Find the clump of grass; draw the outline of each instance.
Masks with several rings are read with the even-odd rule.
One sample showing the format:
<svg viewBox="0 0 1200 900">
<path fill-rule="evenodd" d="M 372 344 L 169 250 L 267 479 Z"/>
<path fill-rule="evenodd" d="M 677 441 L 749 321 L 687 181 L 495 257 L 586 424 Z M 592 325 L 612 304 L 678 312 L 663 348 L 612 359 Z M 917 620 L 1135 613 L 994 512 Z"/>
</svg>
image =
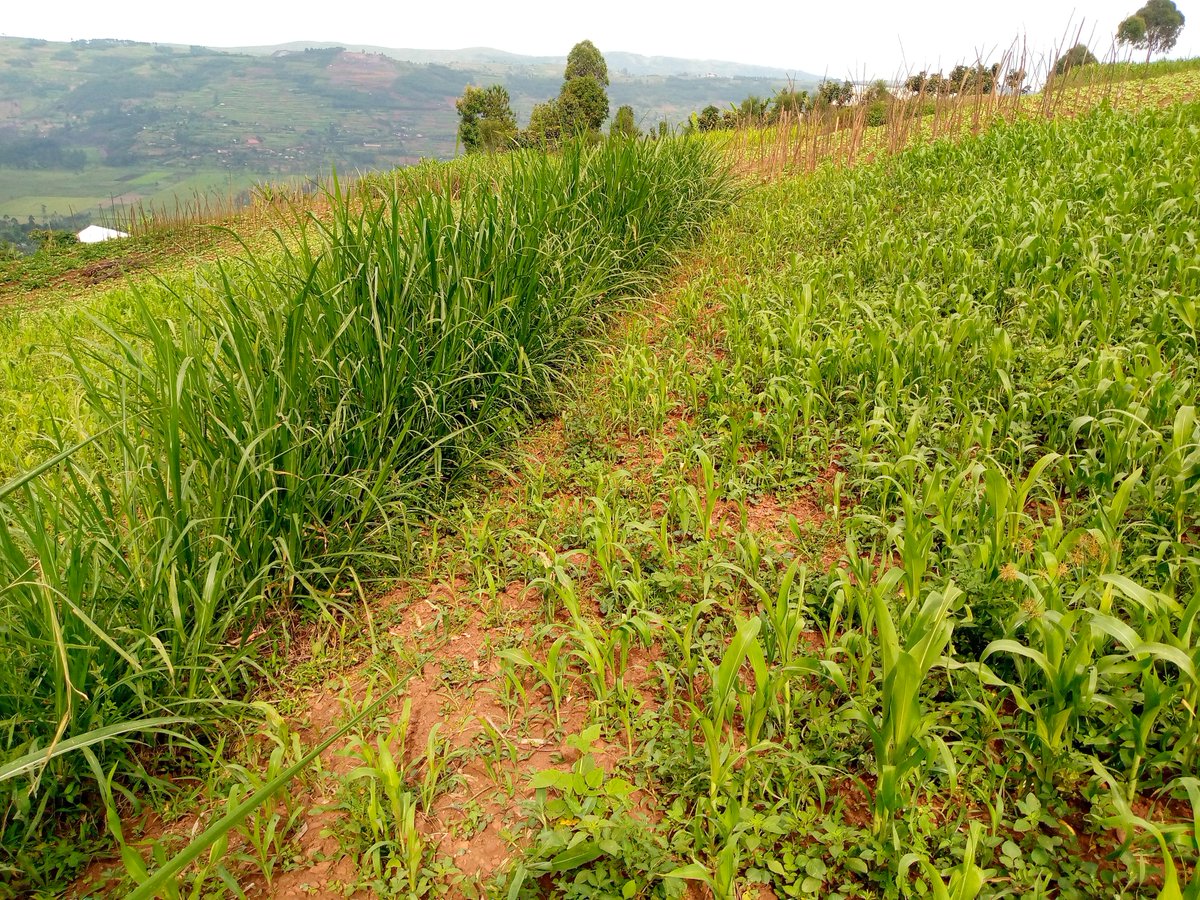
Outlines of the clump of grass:
<svg viewBox="0 0 1200 900">
<path fill-rule="evenodd" d="M 152 785 L 139 744 L 153 743 L 167 719 L 205 720 L 225 698 L 238 698 L 255 679 L 254 638 L 274 612 L 296 602 L 322 607 L 380 566 L 388 533 L 437 502 L 453 481 L 550 399 L 556 386 L 623 298 L 649 287 L 725 198 L 726 185 L 713 153 L 699 142 L 669 141 L 567 148 L 559 157 L 523 153 L 484 173 L 448 168 L 418 191 L 405 175 L 350 192 L 331 188 L 328 219 L 301 217 L 270 260 L 254 255 L 220 267 L 210 284 L 172 296 L 167 317 L 153 292 L 135 292 L 127 325 L 102 325 L 98 337 L 67 346 L 94 436 L 12 483 L 0 495 L 0 620 L 5 626 L 0 707 L 6 760 L 44 753 L 42 764 L 0 781 L 4 855 L 13 861 L 40 836 L 50 810 L 78 805 L 89 773 L 70 750 L 85 740 L 119 784 Z"/>
</svg>

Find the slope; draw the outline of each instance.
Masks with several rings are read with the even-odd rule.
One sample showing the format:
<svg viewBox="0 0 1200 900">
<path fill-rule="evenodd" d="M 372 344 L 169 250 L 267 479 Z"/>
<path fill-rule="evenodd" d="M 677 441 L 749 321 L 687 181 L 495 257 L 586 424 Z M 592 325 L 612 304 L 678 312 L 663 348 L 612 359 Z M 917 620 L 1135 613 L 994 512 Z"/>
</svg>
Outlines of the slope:
<svg viewBox="0 0 1200 900">
<path fill-rule="evenodd" d="M 1200 106 L 1138 112 L 1094 111 L 1073 121 L 1009 123 L 955 145 L 943 141 L 850 170 L 827 169 L 751 189 L 642 315 L 632 315 L 553 420 L 533 433 L 456 508 L 421 530 L 408 574 L 355 620 L 316 624 L 274 652 L 286 662 L 260 735 L 240 749 L 251 773 L 273 772 L 348 722 L 350 738 L 286 789 L 277 807 L 232 834 L 232 854 L 191 872 L 196 882 L 234 872 L 257 893 L 484 896 L 680 896 L 691 881 L 718 897 L 1004 895 L 1153 896 L 1196 879 L 1197 504 L 1196 246 Z M 202 800 L 152 836 L 169 848 L 211 820 L 217 808 Z M 208 798 L 238 795 L 255 776 L 223 766 L 206 773 Z M 401 691 L 378 716 L 353 719 L 391 685 Z"/>
</svg>

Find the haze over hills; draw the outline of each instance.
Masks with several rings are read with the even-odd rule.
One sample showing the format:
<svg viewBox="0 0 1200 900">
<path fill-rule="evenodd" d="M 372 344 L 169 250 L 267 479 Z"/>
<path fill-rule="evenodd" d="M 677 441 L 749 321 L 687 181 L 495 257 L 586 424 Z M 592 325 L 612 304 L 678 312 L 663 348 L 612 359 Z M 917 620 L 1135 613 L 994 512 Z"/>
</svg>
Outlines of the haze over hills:
<svg viewBox="0 0 1200 900">
<path fill-rule="evenodd" d="M 519 121 L 524 124 L 534 104 L 558 94 L 565 57 L 527 57 L 488 48 L 431 51 L 301 44 L 231 50 L 106 40 L 59 42 L 0 37 L 0 215 L 41 220 L 141 201 L 170 206 L 176 195 L 244 190 L 257 182 L 324 175 L 334 166 L 343 171 L 389 168 L 426 157 L 447 158 L 456 152 L 457 114 L 453 103 L 467 85 L 501 82 L 509 89 Z M 650 128 L 664 120 L 676 126 L 704 105 L 728 106 L 751 94 L 767 97 L 788 84 L 788 72 L 735 63 L 653 57 L 616 52 L 607 54 L 612 80 L 611 105 L 631 104 L 641 127 Z M 793 73 L 795 84 L 808 87 L 819 79 L 804 73 Z"/>
<path fill-rule="evenodd" d="M 389 48 L 380 46 L 311 41 L 303 41 L 265 46 L 228 48 L 228 52 L 267 54 L 340 46 L 351 51 L 382 54 L 405 62 L 442 65 L 476 70 L 547 69 L 560 74 L 566 63 L 567 56 L 528 56 L 488 47 L 444 49 Z M 804 72 L 730 61 L 692 59 L 664 56 L 649 56 L 621 51 L 610 51 L 604 53 L 611 72 L 631 77 L 646 76 L 712 77 L 792 79 L 805 83 L 819 81 L 819 76 Z"/>
</svg>

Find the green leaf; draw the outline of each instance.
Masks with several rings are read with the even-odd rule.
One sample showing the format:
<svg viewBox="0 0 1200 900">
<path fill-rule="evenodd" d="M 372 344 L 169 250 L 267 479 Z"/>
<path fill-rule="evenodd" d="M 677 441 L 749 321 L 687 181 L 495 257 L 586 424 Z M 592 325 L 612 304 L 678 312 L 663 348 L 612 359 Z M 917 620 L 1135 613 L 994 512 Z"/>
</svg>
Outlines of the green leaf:
<svg viewBox="0 0 1200 900">
<path fill-rule="evenodd" d="M 549 872 L 554 873 L 568 871 L 590 863 L 601 856 L 604 852 L 596 841 L 585 840 L 560 852 L 549 861 Z"/>
<path fill-rule="evenodd" d="M 565 777 L 570 778 L 570 775 L 556 770 L 541 770 L 530 777 L 530 787 L 535 790 L 549 788 L 553 787 L 558 788 L 562 779 Z"/>
<path fill-rule="evenodd" d="M 636 790 L 636 787 L 625 779 L 618 777 L 614 777 L 605 782 L 604 788 L 605 792 L 608 796 L 622 798 L 627 797 Z"/>
<path fill-rule="evenodd" d="M 528 871 L 522 863 L 518 862 L 514 868 L 512 879 L 507 896 L 507 900 L 517 900 L 527 876 Z"/>
<path fill-rule="evenodd" d="M 169 733 L 168 726 L 191 723 L 195 720 L 184 717 L 155 717 L 124 722 L 87 732 L 59 742 L 48 749 L 41 749 L 27 753 L 0 766 L 0 783 L 38 768 L 53 759 L 71 752 L 129 734 Z"/>
<path fill-rule="evenodd" d="M 707 883 L 711 882 L 711 875 L 709 870 L 698 863 L 693 862 L 684 866 L 679 867 L 660 876 L 665 879 L 695 880 Z"/>
<path fill-rule="evenodd" d="M 125 423 L 121 422 L 115 422 L 86 439 L 71 446 L 42 463 L 11 480 L 0 487 L 0 501 L 4 500 L 9 495 L 35 480 L 41 475 L 63 461 Z"/>
</svg>

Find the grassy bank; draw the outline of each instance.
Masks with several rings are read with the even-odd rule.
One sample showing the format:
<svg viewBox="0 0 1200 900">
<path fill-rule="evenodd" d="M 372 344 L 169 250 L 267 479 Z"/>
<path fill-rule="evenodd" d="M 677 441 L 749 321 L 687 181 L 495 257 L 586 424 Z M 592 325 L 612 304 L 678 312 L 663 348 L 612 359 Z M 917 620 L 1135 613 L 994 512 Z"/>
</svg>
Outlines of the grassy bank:
<svg viewBox="0 0 1200 900">
<path fill-rule="evenodd" d="M 56 421 L 67 457 L 4 488 L 0 572 L 3 593 L 5 758 L 27 763 L 5 771 L 4 845 L 10 873 L 34 876 L 28 854 L 46 840 L 58 815 L 89 808 L 88 783 L 97 771 L 134 793 L 154 790 L 147 744 L 170 754 L 188 746 L 196 726 L 256 682 L 255 639 L 292 605 L 335 605 L 404 552 L 409 529 L 452 481 L 537 412 L 584 349 L 582 343 L 626 297 L 649 287 L 722 200 L 724 188 L 713 157 L 694 142 L 571 148 L 558 157 L 513 156 L 493 179 L 449 169 L 413 197 L 406 179 L 379 179 L 354 194 L 330 196 L 331 216 L 303 222 L 268 263 L 255 258 L 219 267 L 210 285 L 134 289 L 119 323 L 65 343 L 82 422 Z"/>
</svg>

